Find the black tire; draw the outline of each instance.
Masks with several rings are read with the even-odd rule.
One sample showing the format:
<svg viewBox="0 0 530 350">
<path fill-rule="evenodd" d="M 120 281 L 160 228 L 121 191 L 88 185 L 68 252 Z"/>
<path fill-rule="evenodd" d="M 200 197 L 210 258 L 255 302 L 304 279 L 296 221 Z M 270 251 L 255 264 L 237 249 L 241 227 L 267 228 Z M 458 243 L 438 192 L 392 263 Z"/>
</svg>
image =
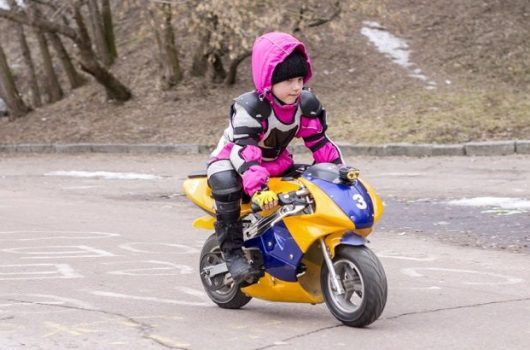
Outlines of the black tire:
<svg viewBox="0 0 530 350">
<path fill-rule="evenodd" d="M 228 286 L 219 287 L 225 275 L 216 276 L 220 280 L 213 284 L 211 279 L 202 275 L 203 268 L 209 264 L 215 264 L 224 261 L 218 243 L 215 233 L 208 237 L 203 246 L 200 257 L 199 271 L 201 272 L 201 279 L 204 289 L 211 300 L 221 308 L 230 309 L 239 309 L 248 303 L 252 298 L 246 295 L 240 290 L 239 285 L 232 283 Z"/>
<path fill-rule="evenodd" d="M 324 261 L 321 273 L 321 285 L 325 301 L 330 312 L 340 321 L 346 325 L 354 327 L 364 327 L 372 323 L 379 318 L 385 306 L 387 298 L 387 282 L 384 270 L 379 260 L 371 250 L 364 246 L 339 246 L 336 250 L 336 254 L 333 260 L 335 270 L 346 292 L 342 296 L 335 293 L 333 289 L 331 276 L 327 266 Z"/>
</svg>

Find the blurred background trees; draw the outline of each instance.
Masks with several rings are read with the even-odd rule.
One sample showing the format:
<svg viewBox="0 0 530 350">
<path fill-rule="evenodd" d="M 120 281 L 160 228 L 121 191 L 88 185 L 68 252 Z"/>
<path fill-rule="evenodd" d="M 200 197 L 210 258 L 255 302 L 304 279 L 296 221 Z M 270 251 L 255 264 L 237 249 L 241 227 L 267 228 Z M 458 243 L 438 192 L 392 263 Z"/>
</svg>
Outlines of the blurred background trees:
<svg viewBox="0 0 530 350">
<path fill-rule="evenodd" d="M 173 89 L 184 79 L 205 81 L 212 83 L 231 85 L 236 84 L 238 66 L 250 56 L 253 42 L 256 37 L 268 31 L 279 30 L 303 35 L 304 29 L 328 23 L 341 14 L 342 1 L 319 1 L 265 0 L 258 2 L 247 0 L 132 0 L 125 1 L 109 0 L 0 0 L 0 25 L 17 33 L 16 37 L 4 35 L 1 41 L 19 41 L 15 50 L 9 50 L 9 54 L 20 56 L 24 61 L 23 69 L 16 67 L 23 79 L 14 79 L 9 65 L 10 57 L 4 57 L 0 79 L 2 85 L 1 95 L 13 116 L 21 116 L 33 108 L 58 101 L 78 87 L 83 86 L 90 77 L 102 86 L 108 100 L 124 102 L 133 97 L 129 86 L 113 73 L 120 63 L 113 16 L 115 12 L 121 14 L 133 8 L 142 13 L 139 17 L 130 19 L 138 29 L 143 27 L 156 44 L 157 49 L 152 51 L 153 60 L 158 66 L 158 88 L 165 90 Z M 192 49 L 184 52 L 179 45 L 182 39 L 193 40 Z M 182 67 L 182 61 L 189 62 L 189 67 Z M 121 42 L 135 39 L 124 37 Z"/>
</svg>

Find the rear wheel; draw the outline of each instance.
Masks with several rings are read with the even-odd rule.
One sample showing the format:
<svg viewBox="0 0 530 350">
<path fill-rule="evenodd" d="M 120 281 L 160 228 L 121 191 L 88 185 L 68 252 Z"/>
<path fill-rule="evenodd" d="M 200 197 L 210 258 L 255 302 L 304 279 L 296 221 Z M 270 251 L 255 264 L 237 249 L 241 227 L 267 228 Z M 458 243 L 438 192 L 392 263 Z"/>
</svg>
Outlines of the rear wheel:
<svg viewBox="0 0 530 350">
<path fill-rule="evenodd" d="M 224 262 L 218 242 L 215 233 L 208 238 L 203 246 L 201 253 L 199 270 L 201 275 L 201 280 L 204 288 L 207 294 L 212 301 L 222 308 L 233 309 L 239 309 L 248 303 L 252 298 L 247 296 L 240 290 L 239 286 L 233 282 L 227 283 L 227 273 L 221 274 L 211 277 L 203 273 L 206 267 L 213 266 Z"/>
<path fill-rule="evenodd" d="M 374 322 L 381 314 L 385 306 L 387 298 L 387 282 L 385 273 L 379 260 L 371 250 L 364 246 L 338 246 L 333 261 L 335 271 L 345 292 L 341 294 L 336 292 L 328 266 L 324 263 L 321 273 L 321 285 L 327 306 L 333 315 L 344 324 L 355 327 L 364 327 Z"/>
</svg>

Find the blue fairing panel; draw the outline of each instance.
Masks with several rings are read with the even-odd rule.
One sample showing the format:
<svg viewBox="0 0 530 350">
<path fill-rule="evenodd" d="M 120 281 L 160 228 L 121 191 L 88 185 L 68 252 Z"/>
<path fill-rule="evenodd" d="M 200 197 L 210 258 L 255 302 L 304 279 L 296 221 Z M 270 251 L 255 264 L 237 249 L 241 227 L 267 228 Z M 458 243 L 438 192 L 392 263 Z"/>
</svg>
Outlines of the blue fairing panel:
<svg viewBox="0 0 530 350">
<path fill-rule="evenodd" d="M 263 256 L 264 264 L 266 271 L 271 275 L 279 279 L 286 281 L 297 281 L 297 266 L 298 266 L 303 254 L 283 222 L 280 222 L 260 236 L 244 242 L 246 247 L 259 247 Z"/>
<path fill-rule="evenodd" d="M 372 226 L 374 221 L 374 209 L 372 200 L 363 184 L 359 181 L 357 181 L 353 184 L 338 184 L 316 178 L 310 178 L 310 180 L 326 193 L 350 218 L 355 224 L 356 228 L 368 228 Z"/>
</svg>

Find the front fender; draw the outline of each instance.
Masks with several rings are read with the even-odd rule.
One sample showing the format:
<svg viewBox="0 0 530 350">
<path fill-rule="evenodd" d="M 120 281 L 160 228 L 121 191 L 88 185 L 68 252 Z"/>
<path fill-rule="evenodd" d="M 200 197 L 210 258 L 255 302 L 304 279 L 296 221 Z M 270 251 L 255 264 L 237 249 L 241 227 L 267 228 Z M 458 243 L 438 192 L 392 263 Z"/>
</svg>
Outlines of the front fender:
<svg viewBox="0 0 530 350">
<path fill-rule="evenodd" d="M 341 233 L 337 233 L 329 235 L 325 239 L 325 243 L 329 250 L 332 259 L 335 255 L 335 251 L 337 246 L 342 245 L 361 246 L 366 245 L 367 239 L 363 237 L 352 232 L 345 232 Z"/>
</svg>

